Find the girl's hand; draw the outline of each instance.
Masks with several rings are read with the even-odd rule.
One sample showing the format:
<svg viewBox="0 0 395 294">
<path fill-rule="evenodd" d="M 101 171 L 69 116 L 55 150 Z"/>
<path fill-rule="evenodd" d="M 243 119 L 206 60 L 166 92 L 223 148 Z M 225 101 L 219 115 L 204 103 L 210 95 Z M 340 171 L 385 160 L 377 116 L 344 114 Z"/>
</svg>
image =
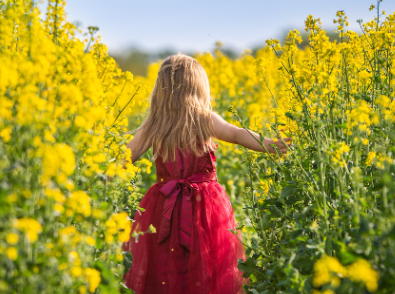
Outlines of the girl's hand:
<svg viewBox="0 0 395 294">
<path fill-rule="evenodd" d="M 269 148 L 267 148 L 270 153 L 272 153 L 276 154 L 276 149 L 270 144 L 273 144 L 279 149 L 282 154 L 286 154 L 287 152 L 287 148 L 291 143 L 292 137 L 287 137 L 289 138 L 283 138 L 284 142 L 288 145 L 286 147 L 278 137 L 275 143 L 273 139 L 272 139 L 268 142 L 269 144 Z"/>
</svg>

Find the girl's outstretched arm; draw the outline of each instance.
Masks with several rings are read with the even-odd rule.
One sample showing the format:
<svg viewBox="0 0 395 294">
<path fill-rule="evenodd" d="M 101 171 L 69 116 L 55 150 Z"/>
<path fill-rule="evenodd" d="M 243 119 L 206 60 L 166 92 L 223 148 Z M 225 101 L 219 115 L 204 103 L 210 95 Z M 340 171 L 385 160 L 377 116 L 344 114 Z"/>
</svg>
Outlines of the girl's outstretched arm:
<svg viewBox="0 0 395 294">
<path fill-rule="evenodd" d="M 128 148 L 131 149 L 132 153 L 132 159 L 131 157 L 132 163 L 133 163 L 139 159 L 141 155 L 147 151 L 149 149 L 145 150 L 140 150 L 136 147 L 140 145 L 141 135 L 141 131 L 137 131 L 136 135 L 134 137 L 127 145 Z"/>
<path fill-rule="evenodd" d="M 212 117 L 214 128 L 214 137 L 220 140 L 235 144 L 238 144 L 255 151 L 266 152 L 264 148 L 259 144 L 260 138 L 259 134 L 252 131 L 250 133 L 246 130 L 238 127 L 227 122 L 219 115 L 213 112 L 212 113 Z M 288 153 L 285 145 L 279 140 L 273 143 L 273 139 L 268 138 L 264 138 L 263 144 L 270 153 L 276 153 L 275 149 L 269 144 L 275 144 L 280 150 L 284 154 Z M 290 145 L 291 137 L 282 139 L 287 142 L 288 146 Z M 256 137 L 258 141 L 253 138 L 251 134 Z"/>
</svg>

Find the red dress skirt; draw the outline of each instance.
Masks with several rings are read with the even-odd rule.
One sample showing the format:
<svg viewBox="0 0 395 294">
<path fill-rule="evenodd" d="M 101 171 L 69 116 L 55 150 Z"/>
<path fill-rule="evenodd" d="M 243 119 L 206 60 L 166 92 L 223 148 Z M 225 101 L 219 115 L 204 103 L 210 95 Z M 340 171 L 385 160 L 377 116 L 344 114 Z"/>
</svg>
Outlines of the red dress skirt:
<svg viewBox="0 0 395 294">
<path fill-rule="evenodd" d="M 243 285 L 248 283 L 248 279 L 241 277 L 243 273 L 237 267 L 238 259 L 245 260 L 244 247 L 234 234 L 228 230 L 237 228 L 232 206 L 224 188 L 217 182 L 216 169 L 214 163 L 216 158 L 213 151 L 206 153 L 200 158 L 191 153 L 183 155 L 177 148 L 175 162 L 163 162 L 160 156 L 156 159 L 157 181 L 145 194 L 139 206 L 146 210 L 142 213 L 136 212 L 131 232 L 146 231 L 151 223 L 158 232 L 140 235 L 137 242 L 132 236 L 128 242 L 123 243 L 122 247 L 123 251 L 131 251 L 133 258 L 132 267 L 123 277 L 125 285 L 139 294 L 229 294 L 244 293 Z"/>
</svg>

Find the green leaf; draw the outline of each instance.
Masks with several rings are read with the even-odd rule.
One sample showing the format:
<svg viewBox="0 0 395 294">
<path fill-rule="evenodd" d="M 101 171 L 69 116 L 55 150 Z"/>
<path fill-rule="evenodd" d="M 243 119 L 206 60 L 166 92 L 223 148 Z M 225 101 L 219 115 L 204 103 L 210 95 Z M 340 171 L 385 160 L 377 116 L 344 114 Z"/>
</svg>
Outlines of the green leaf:
<svg viewBox="0 0 395 294">
<path fill-rule="evenodd" d="M 390 231 L 386 234 L 389 238 L 394 239 L 395 239 L 395 225 L 393 225 Z"/>
<path fill-rule="evenodd" d="M 339 124 L 335 125 L 336 128 L 347 129 L 347 123 L 342 123 L 344 124 Z"/>
<path fill-rule="evenodd" d="M 255 289 L 250 289 L 251 293 L 256 294 L 268 294 L 269 293 L 268 290 L 267 290 L 260 292 L 259 292 Z"/>
<path fill-rule="evenodd" d="M 358 259 L 358 256 L 346 251 L 340 251 L 338 254 L 339 261 L 343 264 L 346 265 L 352 263 Z"/>
<path fill-rule="evenodd" d="M 243 275 L 243 277 L 247 278 L 248 277 L 252 274 L 254 274 L 258 279 L 260 278 L 261 280 L 264 276 L 263 272 L 260 268 L 256 266 L 256 261 L 254 258 L 250 257 L 249 256 L 245 262 L 239 262 L 237 266 L 239 270 L 244 272 Z"/>
<path fill-rule="evenodd" d="M 286 111 L 285 116 L 293 120 L 295 120 L 293 115 L 291 114 L 293 113 L 287 112 Z"/>
<path fill-rule="evenodd" d="M 294 184 L 292 184 L 283 188 L 282 193 L 281 191 L 281 196 L 282 198 L 286 198 L 291 194 L 295 194 L 302 190 L 301 188 Z"/>
<path fill-rule="evenodd" d="M 283 216 L 283 213 L 275 206 L 272 206 L 268 207 L 269 212 L 270 210 L 271 217 L 274 217 L 275 218 Z"/>
<path fill-rule="evenodd" d="M 130 251 L 126 251 L 121 253 L 124 255 L 123 262 L 123 264 L 125 268 L 125 273 L 127 273 L 130 269 L 132 265 L 133 259 L 133 257 Z"/>
</svg>

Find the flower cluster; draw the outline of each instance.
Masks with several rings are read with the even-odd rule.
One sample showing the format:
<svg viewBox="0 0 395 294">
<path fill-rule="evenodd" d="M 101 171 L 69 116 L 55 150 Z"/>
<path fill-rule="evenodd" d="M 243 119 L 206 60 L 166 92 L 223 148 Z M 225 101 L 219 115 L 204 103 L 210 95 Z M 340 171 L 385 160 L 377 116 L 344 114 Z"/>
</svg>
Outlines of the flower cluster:
<svg viewBox="0 0 395 294">
<path fill-rule="evenodd" d="M 0 205 L 2 209 L 0 226 L 5 238 L 0 241 L 0 266 L 5 269 L 0 275 L 0 293 L 11 293 L 16 291 L 14 286 L 18 285 L 18 292 L 54 293 L 61 284 L 64 293 L 74 292 L 81 284 L 86 285 L 91 293 L 101 286 L 101 269 L 108 268 L 111 264 L 99 265 L 94 255 L 99 256 L 103 253 L 119 262 L 119 246 L 104 240 L 103 228 L 115 209 L 136 208 L 138 190 L 134 184 L 140 168 L 131 163 L 131 152 L 125 145 L 134 137 L 125 133 L 128 129 L 128 115 L 147 107 L 145 78 L 133 76 L 131 72 L 123 72 L 108 54 L 106 45 L 101 43 L 97 28 L 91 26 L 85 34 L 73 24 L 66 21 L 65 0 L 49 0 L 43 17 L 36 1 L 14 0 L 0 1 L 0 165 Z M 117 266 L 106 274 L 106 291 L 114 293 L 119 287 L 116 277 L 122 276 L 122 267 Z M 128 241 L 128 228 L 125 222 L 116 224 L 125 231 L 119 233 L 119 240 Z M 150 163 L 146 163 L 146 172 L 151 168 Z M 32 277 L 26 284 L 26 276 Z M 83 38 L 76 37 L 80 32 Z"/>
<path fill-rule="evenodd" d="M 341 167 L 345 167 L 346 165 L 346 161 L 344 158 L 344 154 L 348 154 L 349 150 L 350 152 L 350 148 L 345 142 L 341 142 L 335 145 L 337 145 L 337 148 L 334 148 L 334 150 L 330 152 L 331 156 L 331 160 L 335 163 L 340 165 Z"/>
<path fill-rule="evenodd" d="M 314 264 L 314 272 L 313 283 L 314 287 L 318 288 L 329 283 L 331 287 L 335 289 L 339 287 L 342 279 L 348 278 L 352 281 L 357 283 L 361 282 L 365 285 L 367 290 L 374 293 L 378 287 L 378 282 L 379 276 L 378 272 L 371 268 L 371 265 L 365 259 L 358 259 L 354 262 L 344 267 L 335 257 L 325 255 Z"/>
<path fill-rule="evenodd" d="M 32 218 L 24 217 L 25 218 L 15 219 L 13 221 L 13 226 L 22 232 L 25 232 L 29 241 L 33 243 L 36 242 L 38 237 L 39 233 L 41 233 L 43 229 L 41 224 L 36 220 Z"/>
<path fill-rule="evenodd" d="M 124 242 L 128 241 L 130 236 L 131 230 L 131 221 L 130 221 L 126 212 L 122 212 L 120 213 L 114 214 L 107 220 L 105 224 L 106 228 L 105 235 L 105 239 L 107 243 L 111 243 L 114 239 L 114 235 L 117 235 L 118 237 L 119 242 Z"/>
</svg>

